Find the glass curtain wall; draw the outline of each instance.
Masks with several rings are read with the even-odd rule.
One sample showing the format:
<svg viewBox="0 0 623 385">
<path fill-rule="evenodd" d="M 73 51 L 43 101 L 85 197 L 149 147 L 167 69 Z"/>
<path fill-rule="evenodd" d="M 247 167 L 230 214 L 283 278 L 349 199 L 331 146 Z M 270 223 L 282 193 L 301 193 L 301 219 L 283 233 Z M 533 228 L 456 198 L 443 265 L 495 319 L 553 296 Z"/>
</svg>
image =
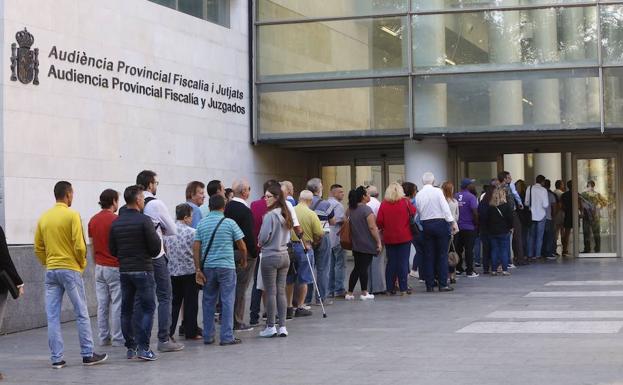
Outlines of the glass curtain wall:
<svg viewBox="0 0 623 385">
<path fill-rule="evenodd" d="M 579 0 L 257 0 L 255 12 L 256 60 L 255 64 L 257 140 L 292 138 L 432 135 L 479 132 L 558 130 L 598 130 L 623 127 L 623 1 Z"/>
</svg>

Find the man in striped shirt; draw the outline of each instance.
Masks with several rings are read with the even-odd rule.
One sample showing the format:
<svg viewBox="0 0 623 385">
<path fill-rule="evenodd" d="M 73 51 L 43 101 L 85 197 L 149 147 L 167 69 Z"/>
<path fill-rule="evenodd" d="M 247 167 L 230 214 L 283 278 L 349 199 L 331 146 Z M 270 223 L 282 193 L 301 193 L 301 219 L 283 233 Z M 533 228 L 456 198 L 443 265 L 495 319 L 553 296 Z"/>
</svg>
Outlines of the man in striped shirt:
<svg viewBox="0 0 623 385">
<path fill-rule="evenodd" d="M 221 298 L 221 319 L 220 346 L 238 344 L 242 341 L 233 336 L 233 322 L 236 282 L 236 269 L 233 246 L 235 242 L 241 256 L 240 265 L 243 269 L 247 267 L 247 249 L 244 240 L 244 234 L 234 220 L 224 217 L 225 199 L 221 194 L 213 194 L 209 200 L 209 214 L 201 220 L 197 228 L 193 250 L 197 283 L 204 286 L 203 291 L 203 322 L 204 344 L 214 344 L 215 331 L 214 316 L 217 298 Z"/>
</svg>

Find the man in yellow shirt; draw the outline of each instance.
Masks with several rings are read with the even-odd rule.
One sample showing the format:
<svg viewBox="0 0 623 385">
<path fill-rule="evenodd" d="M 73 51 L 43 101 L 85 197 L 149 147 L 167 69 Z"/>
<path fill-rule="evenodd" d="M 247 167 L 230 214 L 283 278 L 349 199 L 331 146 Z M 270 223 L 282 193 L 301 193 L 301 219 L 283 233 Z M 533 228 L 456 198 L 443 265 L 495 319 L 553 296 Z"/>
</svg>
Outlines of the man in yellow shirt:
<svg viewBox="0 0 623 385">
<path fill-rule="evenodd" d="M 45 294 L 48 329 L 48 338 L 51 354 L 52 368 L 59 369 L 67 365 L 63 358 L 63 341 L 61 331 L 60 318 L 63 295 L 67 294 L 73 306 L 76 317 L 82 356 L 84 365 L 93 365 L 101 363 L 107 359 L 107 355 L 94 353 L 92 333 L 82 274 L 86 266 L 86 247 L 81 220 L 78 212 L 70 208 L 73 198 L 73 189 L 71 184 L 65 181 L 61 181 L 55 184 L 54 191 L 56 205 L 44 213 L 39 220 L 35 234 L 35 253 L 39 260 L 47 269 L 45 280 L 46 290 Z"/>
<path fill-rule="evenodd" d="M 309 208 L 312 203 L 313 197 L 313 193 L 308 190 L 302 190 L 299 196 L 299 202 L 295 208 L 296 214 L 303 232 L 302 243 L 293 229 L 291 235 L 292 247 L 295 258 L 294 262 L 296 274 L 287 276 L 287 282 L 288 314 L 297 317 L 309 316 L 313 313 L 304 307 L 304 302 L 309 284 L 313 283 L 313 274 L 310 264 L 314 265 L 314 256 L 313 247 L 319 244 L 325 233 L 317 214 Z M 292 300 L 296 291 L 296 301 Z M 293 307 L 296 303 L 296 309 Z M 310 261 L 307 260 L 309 255 Z"/>
</svg>

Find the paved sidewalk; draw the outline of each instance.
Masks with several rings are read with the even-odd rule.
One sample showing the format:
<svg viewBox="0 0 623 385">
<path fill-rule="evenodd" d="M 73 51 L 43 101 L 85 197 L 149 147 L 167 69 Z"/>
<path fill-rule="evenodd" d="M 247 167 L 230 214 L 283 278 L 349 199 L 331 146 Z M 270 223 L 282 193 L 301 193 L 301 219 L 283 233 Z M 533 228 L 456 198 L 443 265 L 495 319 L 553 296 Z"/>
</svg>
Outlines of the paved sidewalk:
<svg viewBox="0 0 623 385">
<path fill-rule="evenodd" d="M 337 301 L 327 308 L 328 318 L 323 320 L 319 309 L 314 308 L 315 316 L 288 321 L 289 338 L 257 339 L 259 329 L 239 334 L 244 344 L 229 347 L 205 346 L 200 342 L 188 342 L 183 352 L 162 354 L 156 363 L 125 360 L 125 349 L 108 347 L 101 350 L 110 354 L 109 362 L 97 367 L 82 367 L 74 322 L 63 326 L 68 366 L 60 371 L 49 368 L 46 328 L 0 337 L 0 369 L 6 376 L 4 383 L 35 384 L 187 384 L 203 382 L 214 384 L 357 384 L 479 384 L 555 385 L 623 383 L 623 264 L 618 260 L 583 260 L 574 262 L 551 262 L 514 269 L 511 277 L 460 278 L 454 293 L 423 293 L 422 284 L 412 281 L 416 294 L 403 297 L 378 297 L 373 302 Z"/>
</svg>

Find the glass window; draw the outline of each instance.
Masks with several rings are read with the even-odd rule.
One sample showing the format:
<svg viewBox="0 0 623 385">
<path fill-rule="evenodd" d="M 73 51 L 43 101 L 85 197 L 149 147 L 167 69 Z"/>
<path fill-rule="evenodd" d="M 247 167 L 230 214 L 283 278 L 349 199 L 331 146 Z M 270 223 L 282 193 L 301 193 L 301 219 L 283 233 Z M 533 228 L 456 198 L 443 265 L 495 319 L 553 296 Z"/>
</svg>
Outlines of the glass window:
<svg viewBox="0 0 623 385">
<path fill-rule="evenodd" d="M 284 84 L 265 84 L 258 87 L 259 99 L 258 103 L 259 139 L 268 139 L 392 135 L 407 135 L 409 132 L 408 115 L 409 117 L 408 78 L 399 78 Z"/>
<path fill-rule="evenodd" d="M 602 36 L 601 40 L 602 46 L 602 57 L 604 62 L 609 64 L 614 63 L 619 63 L 623 62 L 623 5 L 602 5 L 601 10 L 601 32 Z"/>
<path fill-rule="evenodd" d="M 356 166 L 356 187 L 361 186 L 376 186 L 382 196 L 383 189 L 382 172 L 383 165 L 363 165 L 361 166 Z"/>
<path fill-rule="evenodd" d="M 325 78 L 329 77 L 355 75 L 371 75 L 392 72 L 402 74 L 407 72 L 407 17 L 402 17 L 390 18 L 301 23 L 278 25 L 265 25 L 260 27 L 258 33 L 259 76 L 261 80 L 307 79 L 317 77 Z"/>
<path fill-rule="evenodd" d="M 604 97 L 605 123 L 606 127 L 614 127 L 619 128 L 623 127 L 623 68 L 606 68 L 604 71 Z"/>
<path fill-rule="evenodd" d="M 328 199 L 329 190 L 332 185 L 337 184 L 342 185 L 346 194 L 346 198 L 343 203 L 347 205 L 347 195 L 351 188 L 351 165 L 341 165 L 339 166 L 323 166 L 321 178 L 323 182 L 323 197 Z"/>
<path fill-rule="evenodd" d="M 523 130 L 554 130 L 600 128 L 600 112 L 599 103 L 600 87 L 597 69 L 572 69 L 572 70 L 516 72 L 461 75 L 421 76 L 416 77 L 414 87 L 415 133 L 438 133 L 483 132 Z"/>
<path fill-rule="evenodd" d="M 176 9 L 176 4 L 177 0 L 149 0 L 151 1 L 157 4 L 158 4 L 171 8 Z"/>
<path fill-rule="evenodd" d="M 418 11 L 428 11 L 441 10 L 458 9 L 481 8 L 492 8 L 502 7 L 525 6 L 557 5 L 566 4 L 596 2 L 596 0 L 413 0 L 413 10 Z"/>
<path fill-rule="evenodd" d="M 229 0 L 148 0 L 153 2 L 205 20 L 210 21 L 223 26 L 228 27 L 230 26 L 230 14 L 229 10 L 230 4 Z"/>
<path fill-rule="evenodd" d="M 447 72 L 476 70 L 484 66 L 498 70 L 525 66 L 545 67 L 563 62 L 577 64 L 597 65 L 597 48 L 596 7 L 573 7 L 512 11 L 497 11 L 453 13 L 438 15 L 416 15 L 413 19 L 413 43 L 414 65 L 418 71 L 442 71 Z"/>
<path fill-rule="evenodd" d="M 283 20 L 309 18 L 358 16 L 381 14 L 406 13 L 408 9 L 408 0 L 309 0 L 305 1 L 297 0 L 259 0 L 257 4 L 258 20 L 262 21 L 269 20 Z"/>
<path fill-rule="evenodd" d="M 204 5 L 205 5 L 203 1 L 191 0 L 178 0 L 178 10 L 181 12 L 200 18 L 204 18 Z"/>
</svg>

